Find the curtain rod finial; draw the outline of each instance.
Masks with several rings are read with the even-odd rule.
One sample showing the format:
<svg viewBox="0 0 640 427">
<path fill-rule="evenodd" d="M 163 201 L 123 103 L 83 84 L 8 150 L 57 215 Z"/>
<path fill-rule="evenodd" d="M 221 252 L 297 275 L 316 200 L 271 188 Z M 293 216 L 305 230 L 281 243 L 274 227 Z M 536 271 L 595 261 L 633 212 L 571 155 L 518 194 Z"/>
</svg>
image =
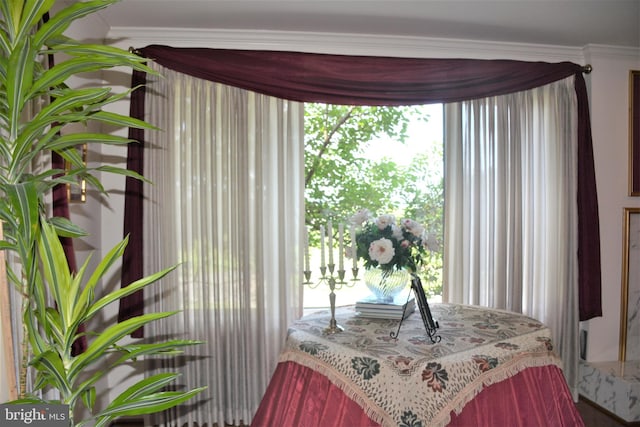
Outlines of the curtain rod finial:
<svg viewBox="0 0 640 427">
<path fill-rule="evenodd" d="M 587 64 L 582 67 L 582 69 L 583 73 L 588 74 L 590 74 L 592 72 L 593 68 L 591 64 Z"/>
</svg>

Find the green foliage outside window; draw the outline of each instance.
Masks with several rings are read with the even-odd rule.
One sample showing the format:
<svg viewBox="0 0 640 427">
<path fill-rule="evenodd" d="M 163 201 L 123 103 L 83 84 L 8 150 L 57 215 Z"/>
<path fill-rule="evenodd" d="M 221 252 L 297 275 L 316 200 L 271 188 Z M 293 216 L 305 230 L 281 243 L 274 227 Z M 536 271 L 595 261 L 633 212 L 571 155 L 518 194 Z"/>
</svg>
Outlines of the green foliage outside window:
<svg viewBox="0 0 640 427">
<path fill-rule="evenodd" d="M 442 142 L 425 141 L 425 151 L 412 157 L 407 165 L 399 164 L 393 160 L 392 151 L 399 148 L 389 146 L 385 139 L 405 144 L 409 137 L 410 122 L 415 121 L 429 121 L 422 106 L 391 107 L 373 107 L 315 104 L 305 104 L 305 185 L 306 225 L 310 231 L 309 238 L 311 246 L 319 246 L 319 227 L 330 219 L 335 223 L 344 222 L 362 207 L 376 214 L 393 212 L 398 219 L 411 218 L 423 224 L 430 233 L 440 242 L 439 251 L 428 253 L 424 269 L 420 272 L 427 294 L 438 295 L 442 292 L 442 249 L 444 186 L 442 171 Z M 369 154 L 372 150 L 380 151 L 385 155 L 380 159 L 372 159 Z"/>
</svg>

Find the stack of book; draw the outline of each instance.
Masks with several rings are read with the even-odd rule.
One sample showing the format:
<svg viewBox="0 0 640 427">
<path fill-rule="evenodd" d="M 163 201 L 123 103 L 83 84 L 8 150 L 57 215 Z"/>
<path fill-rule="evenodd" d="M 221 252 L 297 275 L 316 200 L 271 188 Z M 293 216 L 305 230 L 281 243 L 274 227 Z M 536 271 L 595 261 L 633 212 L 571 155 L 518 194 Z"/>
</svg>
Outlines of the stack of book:
<svg viewBox="0 0 640 427">
<path fill-rule="evenodd" d="M 409 290 L 398 295 L 391 301 L 386 302 L 378 300 L 375 296 L 370 296 L 356 302 L 355 310 L 359 315 L 363 317 L 387 319 L 395 319 L 399 320 L 403 318 L 403 313 L 405 318 L 415 311 L 416 305 L 414 295 L 408 296 Z"/>
</svg>

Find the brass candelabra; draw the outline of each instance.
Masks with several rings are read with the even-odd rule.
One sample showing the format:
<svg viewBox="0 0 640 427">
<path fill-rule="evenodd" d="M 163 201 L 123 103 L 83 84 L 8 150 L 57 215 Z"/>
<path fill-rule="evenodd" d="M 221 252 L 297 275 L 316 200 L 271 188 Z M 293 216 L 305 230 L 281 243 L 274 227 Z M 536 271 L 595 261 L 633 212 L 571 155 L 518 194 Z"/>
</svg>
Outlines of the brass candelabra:
<svg viewBox="0 0 640 427">
<path fill-rule="evenodd" d="M 345 275 L 346 271 L 343 269 L 338 269 L 334 275 L 335 264 L 331 263 L 320 267 L 321 278 L 316 282 L 312 282 L 311 277 L 312 271 L 305 269 L 304 273 L 305 279 L 304 285 L 308 286 L 313 290 L 323 283 L 328 285 L 330 291 L 329 296 L 331 317 L 328 325 L 322 332 L 327 335 L 338 333 L 344 330 L 343 326 L 338 325 L 335 317 L 336 297 L 335 291 L 339 290 L 343 287 L 352 287 L 357 280 L 358 268 L 352 268 L 353 278 L 349 281 L 345 281 Z"/>
</svg>

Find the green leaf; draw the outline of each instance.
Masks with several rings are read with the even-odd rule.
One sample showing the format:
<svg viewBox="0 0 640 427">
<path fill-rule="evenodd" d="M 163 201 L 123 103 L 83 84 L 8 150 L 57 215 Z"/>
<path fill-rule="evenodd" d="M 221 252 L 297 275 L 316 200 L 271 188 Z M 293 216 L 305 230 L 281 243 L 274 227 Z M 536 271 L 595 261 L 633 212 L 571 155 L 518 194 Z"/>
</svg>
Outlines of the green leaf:
<svg viewBox="0 0 640 427">
<path fill-rule="evenodd" d="M 39 243 L 39 254 L 44 278 L 61 314 L 62 324 L 62 328 L 66 328 L 71 322 L 73 307 L 78 289 L 72 286 L 72 279 L 65 253 L 59 238 L 56 233 L 52 225 L 47 223 L 41 223 L 42 231 Z"/>
<path fill-rule="evenodd" d="M 91 317 L 101 310 L 107 305 L 135 292 L 162 278 L 174 270 L 178 266 L 174 266 L 135 281 L 124 287 L 116 290 L 103 297 L 91 306 L 87 316 Z"/>
<path fill-rule="evenodd" d="M 20 279 L 18 279 L 18 275 L 9 267 L 7 269 L 7 274 L 10 282 L 14 284 L 18 288 L 21 284 Z M 18 293 L 21 289 L 17 289 Z"/>
<path fill-rule="evenodd" d="M 28 36 L 30 32 L 34 29 L 41 19 L 44 14 L 51 9 L 55 1 L 53 0 L 27 0 L 24 5 L 20 22 L 18 29 L 19 29 L 16 38 L 20 39 Z"/>
<path fill-rule="evenodd" d="M 94 0 L 86 2 L 74 2 L 69 6 L 61 10 L 51 17 L 47 23 L 43 24 L 34 37 L 34 45 L 39 48 L 47 43 L 48 40 L 60 35 L 76 20 L 91 14 L 107 7 L 111 4 L 118 2 L 120 0 Z"/>
<path fill-rule="evenodd" d="M 89 72 L 100 71 L 105 69 L 124 65 L 122 61 L 114 58 L 101 58 L 95 55 L 91 56 L 73 58 L 57 64 L 52 67 L 43 73 L 30 89 L 28 96 L 34 96 L 40 93 L 47 93 L 48 88 L 57 86 L 63 83 L 70 77 L 79 74 Z"/>
<path fill-rule="evenodd" d="M 28 333 L 31 346 L 31 351 L 37 356 L 43 353 L 48 350 L 48 345 L 42 338 L 39 333 L 38 329 L 35 325 L 35 318 L 34 313 L 30 310 L 26 310 L 23 314 L 23 319 L 28 330 L 29 334 Z"/>
<path fill-rule="evenodd" d="M 152 129 L 157 130 L 157 128 L 143 121 L 127 116 L 115 113 L 104 111 L 100 111 L 91 115 L 89 119 L 99 121 L 103 123 L 117 126 L 128 127 L 143 129 Z"/>
<path fill-rule="evenodd" d="M 40 215 L 39 202 L 39 195 L 36 185 L 30 182 L 26 182 L 13 185 L 4 186 L 3 188 L 10 203 L 10 213 L 18 219 L 17 224 L 20 229 L 23 238 L 25 242 L 32 242 L 36 239 L 39 226 Z"/>
<path fill-rule="evenodd" d="M 30 86 L 33 79 L 34 56 L 31 50 L 31 46 L 28 38 L 19 42 L 12 52 L 9 58 L 7 73 L 7 79 L 5 88 L 7 95 L 8 127 L 10 132 L 9 137 L 10 141 L 14 141 L 17 137 L 20 126 L 20 119 L 23 107 L 26 101 Z"/>
<path fill-rule="evenodd" d="M 77 147 L 67 148 L 63 150 L 56 151 L 64 160 L 64 161 L 69 164 L 65 164 L 65 170 L 61 171 L 66 174 L 64 175 L 68 175 L 71 173 L 76 173 L 85 172 L 88 170 L 85 164 L 81 151 L 83 148 L 79 149 Z"/>
<path fill-rule="evenodd" d="M 146 65 L 147 59 L 123 49 L 111 46 L 98 44 L 81 44 L 71 42 L 67 43 L 60 43 L 54 46 L 49 50 L 53 53 L 63 53 L 70 56 L 86 56 L 115 59 L 119 61 L 124 65 L 126 64 L 134 68 L 147 73 L 156 75 L 159 74 Z"/>
<path fill-rule="evenodd" d="M 62 395 L 66 397 L 71 391 L 71 386 L 67 376 L 66 371 L 59 354 L 51 350 L 47 350 L 34 358 L 30 363 L 35 368 L 44 372 L 50 376 L 57 389 L 61 392 Z"/>
<path fill-rule="evenodd" d="M 8 34 L 0 27 L 0 51 L 4 54 L 0 56 L 1 57 L 0 64 L 0 75 L 6 77 L 6 62 L 5 57 L 8 57 L 11 50 L 11 45 Z M 0 12 L 3 16 L 7 16 L 2 12 Z M 4 4 L 4 2 L 0 2 L 0 3 Z"/>
<path fill-rule="evenodd" d="M 122 404 L 158 391 L 172 382 L 181 375 L 174 373 L 161 373 L 146 378 L 139 381 L 120 394 L 107 406 L 107 410 Z"/>
<path fill-rule="evenodd" d="M 46 314 L 46 319 L 41 319 L 41 323 L 46 326 L 46 332 L 48 337 L 54 339 L 57 343 L 59 345 L 63 344 L 64 340 L 64 335 L 63 326 L 61 320 L 60 314 L 56 308 L 49 307 L 45 310 Z"/>
<path fill-rule="evenodd" d="M 190 399 L 194 396 L 206 389 L 206 387 L 201 387 L 185 392 L 161 392 L 157 393 L 137 399 L 131 402 L 126 402 L 116 406 L 107 409 L 97 414 L 98 422 L 95 427 L 104 425 L 114 417 L 149 414 L 159 412 L 176 406 Z M 108 420 L 102 420 L 103 416 L 109 418 Z"/>
<path fill-rule="evenodd" d="M 107 172 L 109 173 L 122 175 L 140 180 L 147 183 L 151 183 L 151 181 L 147 179 L 142 175 L 138 173 L 131 170 L 121 168 L 108 165 L 104 165 L 94 169 L 103 172 Z"/>
<path fill-rule="evenodd" d="M 12 154 L 9 154 L 10 161 L 9 161 L 11 170 L 15 173 L 20 173 L 25 170 L 29 170 L 24 167 L 29 165 L 31 161 L 41 154 L 42 151 L 47 150 L 47 144 L 51 141 L 59 137 L 59 133 L 61 129 L 61 125 L 56 124 L 51 126 L 51 127 L 45 134 L 39 134 L 37 138 L 38 140 L 35 146 L 21 158 L 16 158 L 12 157 Z"/>
<path fill-rule="evenodd" d="M 111 249 L 99 263 L 86 283 L 79 299 L 81 301 L 92 301 L 95 288 L 109 269 L 123 256 L 126 246 L 128 242 L 128 238 L 125 238 Z M 103 308 L 95 305 L 97 304 L 92 304 L 93 310 L 90 312 L 85 312 L 84 320 L 89 320 Z"/>
<path fill-rule="evenodd" d="M 83 400 L 87 397 L 96 398 L 91 396 L 85 396 L 86 393 L 91 393 L 90 390 L 95 389 L 94 385 L 102 378 L 106 376 L 110 372 L 107 370 L 95 370 L 92 375 L 74 388 L 73 393 L 68 396 L 67 403 L 72 407 L 79 398 Z M 84 402 L 86 407 L 87 402 Z"/>
<path fill-rule="evenodd" d="M 55 151 L 63 150 L 67 148 L 76 146 L 84 143 L 118 145 L 125 145 L 133 141 L 133 140 L 120 136 L 107 134 L 85 133 L 75 133 L 61 136 L 54 141 L 50 142 L 45 148 Z"/>
<path fill-rule="evenodd" d="M 178 312 L 161 312 L 159 313 L 151 313 L 131 318 L 119 323 L 112 325 L 107 328 L 91 342 L 85 352 L 75 357 L 69 367 L 69 378 L 73 381 L 82 371 L 86 369 L 99 358 L 103 356 L 107 350 L 115 345 L 122 338 L 148 323 L 171 316 Z"/>
<path fill-rule="evenodd" d="M 90 174 L 89 174 L 84 177 L 87 183 L 87 185 L 93 188 L 98 190 L 100 193 L 108 195 L 105 190 L 104 187 L 98 178 Z"/>
<path fill-rule="evenodd" d="M 82 278 L 88 265 L 88 259 L 83 265 L 77 275 L 72 276 L 73 278 L 69 288 L 71 289 L 70 293 L 70 297 L 73 297 L 73 302 L 69 308 L 70 312 L 68 316 L 63 345 L 67 348 L 72 348 L 74 341 L 86 333 L 78 333 L 79 329 L 84 322 L 85 314 L 90 302 L 82 299 L 86 293 L 81 292 Z M 89 297 L 93 298 L 93 292 L 89 295 Z"/>
<path fill-rule="evenodd" d="M 45 333 L 48 333 L 47 324 L 40 320 L 45 318 L 48 305 L 48 298 L 49 296 L 42 279 L 40 275 L 35 271 L 37 260 L 36 252 L 34 247 L 34 252 L 28 255 L 24 259 L 30 260 L 30 264 L 34 264 L 34 266 L 29 267 L 30 275 L 28 279 L 25 280 L 28 287 L 26 294 L 31 296 L 31 300 L 36 304 L 33 310 L 28 310 L 32 315 L 32 317 L 40 322 L 41 326 Z"/>
<path fill-rule="evenodd" d="M 96 397 L 96 392 L 95 387 L 89 387 L 82 395 L 82 400 L 84 404 L 87 409 L 91 410 L 94 408 Z"/>
<path fill-rule="evenodd" d="M 26 124 L 20 133 L 16 141 L 16 148 L 14 151 L 14 158 L 21 158 L 38 136 L 46 133 L 52 124 L 63 123 L 70 121 L 79 121 L 77 116 L 68 115 L 67 118 L 61 114 L 99 101 L 106 98 L 111 90 L 107 88 L 91 88 L 89 89 L 66 90 L 62 92 L 62 96 L 57 97 Z"/>
<path fill-rule="evenodd" d="M 114 365 L 118 365 L 128 360 L 134 360 L 141 356 L 165 355 L 170 354 L 179 354 L 183 353 L 182 351 L 177 349 L 182 347 L 201 344 L 203 341 L 189 340 L 171 340 L 165 342 L 146 344 L 135 344 L 127 345 L 122 347 L 123 354 L 119 359 L 114 362 Z"/>
<path fill-rule="evenodd" d="M 43 371 L 36 371 L 36 377 L 34 381 L 33 388 L 32 392 L 36 392 L 36 391 L 45 389 L 46 388 L 55 388 L 56 385 L 53 380 L 49 374 Z"/>
<path fill-rule="evenodd" d="M 0 10 L 7 24 L 7 28 L 11 36 L 15 36 L 18 32 L 18 27 L 21 19 L 22 9 L 25 0 L 8 0 L 0 2 Z"/>
<path fill-rule="evenodd" d="M 0 241 L 0 250 L 13 250 L 15 249 L 15 245 L 3 240 L 4 241 Z"/>
<path fill-rule="evenodd" d="M 73 308 L 72 319 L 65 339 L 72 344 L 78 338 L 76 332 L 80 326 L 88 320 L 87 313 L 88 309 L 93 301 L 95 295 L 94 288 L 85 284 L 84 288 L 80 291 Z M 74 277 L 75 286 L 80 287 L 86 271 L 91 260 L 91 256 L 88 256 Z"/>
<path fill-rule="evenodd" d="M 83 229 L 72 222 L 68 219 L 63 217 L 53 217 L 48 220 L 51 225 L 55 228 L 56 232 L 59 236 L 75 238 L 80 237 L 88 236 L 88 233 Z"/>
</svg>

